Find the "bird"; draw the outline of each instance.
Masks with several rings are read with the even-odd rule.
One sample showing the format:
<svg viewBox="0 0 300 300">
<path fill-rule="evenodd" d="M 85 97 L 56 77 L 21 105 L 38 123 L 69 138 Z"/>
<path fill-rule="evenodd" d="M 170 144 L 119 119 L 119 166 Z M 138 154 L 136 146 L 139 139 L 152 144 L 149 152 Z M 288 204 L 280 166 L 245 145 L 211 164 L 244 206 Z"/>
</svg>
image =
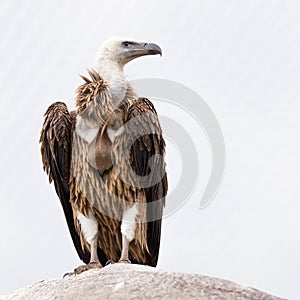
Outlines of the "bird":
<svg viewBox="0 0 300 300">
<path fill-rule="evenodd" d="M 53 182 L 63 210 L 71 237 L 79 258 L 85 263 L 74 269 L 73 274 L 79 274 L 90 269 L 101 268 L 110 263 L 132 263 L 153 266 L 157 266 L 160 244 L 162 219 L 168 187 L 165 156 L 165 142 L 157 113 L 153 104 L 148 98 L 138 96 L 126 78 L 123 67 L 131 61 L 139 57 L 149 55 L 162 55 L 162 50 L 157 44 L 140 42 L 122 38 L 109 38 L 99 49 L 94 67 L 87 70 L 88 75 L 81 75 L 82 84 L 76 89 L 75 110 L 69 111 L 66 104 L 60 101 L 51 104 L 45 112 L 40 137 L 42 164 L 50 183 Z"/>
</svg>

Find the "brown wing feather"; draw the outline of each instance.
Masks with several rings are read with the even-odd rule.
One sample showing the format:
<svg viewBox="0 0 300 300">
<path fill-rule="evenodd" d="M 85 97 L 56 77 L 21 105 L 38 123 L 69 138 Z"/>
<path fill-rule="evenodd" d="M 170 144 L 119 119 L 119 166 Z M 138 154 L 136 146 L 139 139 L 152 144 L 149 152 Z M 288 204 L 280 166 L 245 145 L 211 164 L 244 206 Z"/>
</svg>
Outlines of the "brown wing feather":
<svg viewBox="0 0 300 300">
<path fill-rule="evenodd" d="M 44 116 L 45 117 L 40 137 L 42 161 L 44 171 L 48 174 L 50 184 L 53 180 L 56 192 L 59 197 L 66 219 L 71 236 L 76 249 L 79 256 L 84 262 L 88 263 L 90 254 L 82 250 L 79 237 L 75 229 L 72 208 L 69 201 L 70 197 L 69 184 L 71 152 L 72 134 L 75 123 L 75 112 L 69 113 L 65 104 L 61 102 L 55 102 L 47 110 Z"/>
<path fill-rule="evenodd" d="M 142 176 L 146 176 L 151 173 L 154 176 L 162 176 L 159 174 L 164 174 L 161 180 L 156 180 L 155 177 L 153 182 L 160 181 L 152 186 L 144 189 L 146 194 L 146 199 L 147 203 L 153 203 L 158 200 L 163 200 L 154 205 L 147 205 L 147 219 L 156 220 L 147 223 L 147 242 L 149 253 L 145 253 L 146 257 L 146 264 L 152 266 L 156 266 L 158 258 L 160 245 L 162 213 L 163 213 L 164 199 L 167 193 L 168 187 L 167 176 L 165 170 L 165 162 L 155 160 L 153 165 L 154 169 L 150 170 L 149 163 L 150 158 L 154 155 L 159 155 L 164 157 L 165 153 L 165 145 L 156 111 L 152 103 L 147 98 L 139 98 L 138 100 L 134 101 L 128 112 L 128 119 L 133 121 L 136 117 L 143 116 L 143 122 L 138 122 L 137 126 L 143 126 L 145 131 L 148 133 L 135 140 L 131 149 L 131 164 L 137 175 Z"/>
</svg>

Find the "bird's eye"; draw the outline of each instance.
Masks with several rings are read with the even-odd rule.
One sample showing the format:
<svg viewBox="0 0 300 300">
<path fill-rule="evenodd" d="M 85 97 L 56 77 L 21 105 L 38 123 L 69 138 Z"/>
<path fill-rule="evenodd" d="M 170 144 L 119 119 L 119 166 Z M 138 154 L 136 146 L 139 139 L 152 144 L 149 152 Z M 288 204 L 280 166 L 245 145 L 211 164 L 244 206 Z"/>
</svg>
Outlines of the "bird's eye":
<svg viewBox="0 0 300 300">
<path fill-rule="evenodd" d="M 131 43 L 126 41 L 127 42 L 124 42 L 122 43 L 124 47 L 129 47 Z"/>
</svg>

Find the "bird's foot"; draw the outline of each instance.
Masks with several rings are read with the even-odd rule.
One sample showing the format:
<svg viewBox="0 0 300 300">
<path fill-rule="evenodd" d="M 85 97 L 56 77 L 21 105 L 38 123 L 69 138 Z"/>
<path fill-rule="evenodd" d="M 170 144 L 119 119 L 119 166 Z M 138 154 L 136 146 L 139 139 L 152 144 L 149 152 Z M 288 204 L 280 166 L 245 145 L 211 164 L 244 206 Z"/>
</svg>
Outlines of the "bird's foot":
<svg viewBox="0 0 300 300">
<path fill-rule="evenodd" d="M 74 270 L 74 273 L 77 275 L 82 273 L 88 270 L 99 268 L 102 268 L 103 267 L 100 263 L 96 262 L 92 262 L 86 265 L 82 265 L 78 267 Z"/>
<path fill-rule="evenodd" d="M 73 272 L 64 273 L 63 278 L 71 276 L 80 274 L 85 271 L 92 269 L 101 268 L 103 267 L 100 263 L 96 262 L 92 262 L 86 265 L 82 265 L 73 270 L 75 271 Z"/>
<path fill-rule="evenodd" d="M 120 263 L 132 264 L 130 263 L 132 262 L 128 259 L 120 259 L 119 262 Z"/>
</svg>

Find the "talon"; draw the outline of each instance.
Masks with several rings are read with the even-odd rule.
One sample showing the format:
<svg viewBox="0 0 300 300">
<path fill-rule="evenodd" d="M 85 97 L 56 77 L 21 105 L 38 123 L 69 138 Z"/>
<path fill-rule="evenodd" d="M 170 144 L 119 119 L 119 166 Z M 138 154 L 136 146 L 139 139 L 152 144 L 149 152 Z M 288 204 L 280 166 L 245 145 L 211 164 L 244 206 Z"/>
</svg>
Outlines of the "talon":
<svg viewBox="0 0 300 300">
<path fill-rule="evenodd" d="M 65 273 L 63 276 L 63 278 L 67 277 L 68 276 L 69 277 L 75 275 L 75 273 L 73 272 L 67 272 L 69 273 Z"/>
<path fill-rule="evenodd" d="M 101 268 L 103 267 L 100 263 L 96 262 L 92 262 L 86 265 L 82 265 L 78 267 L 74 270 L 75 275 L 78 275 L 84 272 L 92 269 Z"/>
<path fill-rule="evenodd" d="M 109 259 L 105 264 L 105 266 L 107 266 L 111 264 L 115 264 L 115 262 L 114 261 Z"/>
</svg>

